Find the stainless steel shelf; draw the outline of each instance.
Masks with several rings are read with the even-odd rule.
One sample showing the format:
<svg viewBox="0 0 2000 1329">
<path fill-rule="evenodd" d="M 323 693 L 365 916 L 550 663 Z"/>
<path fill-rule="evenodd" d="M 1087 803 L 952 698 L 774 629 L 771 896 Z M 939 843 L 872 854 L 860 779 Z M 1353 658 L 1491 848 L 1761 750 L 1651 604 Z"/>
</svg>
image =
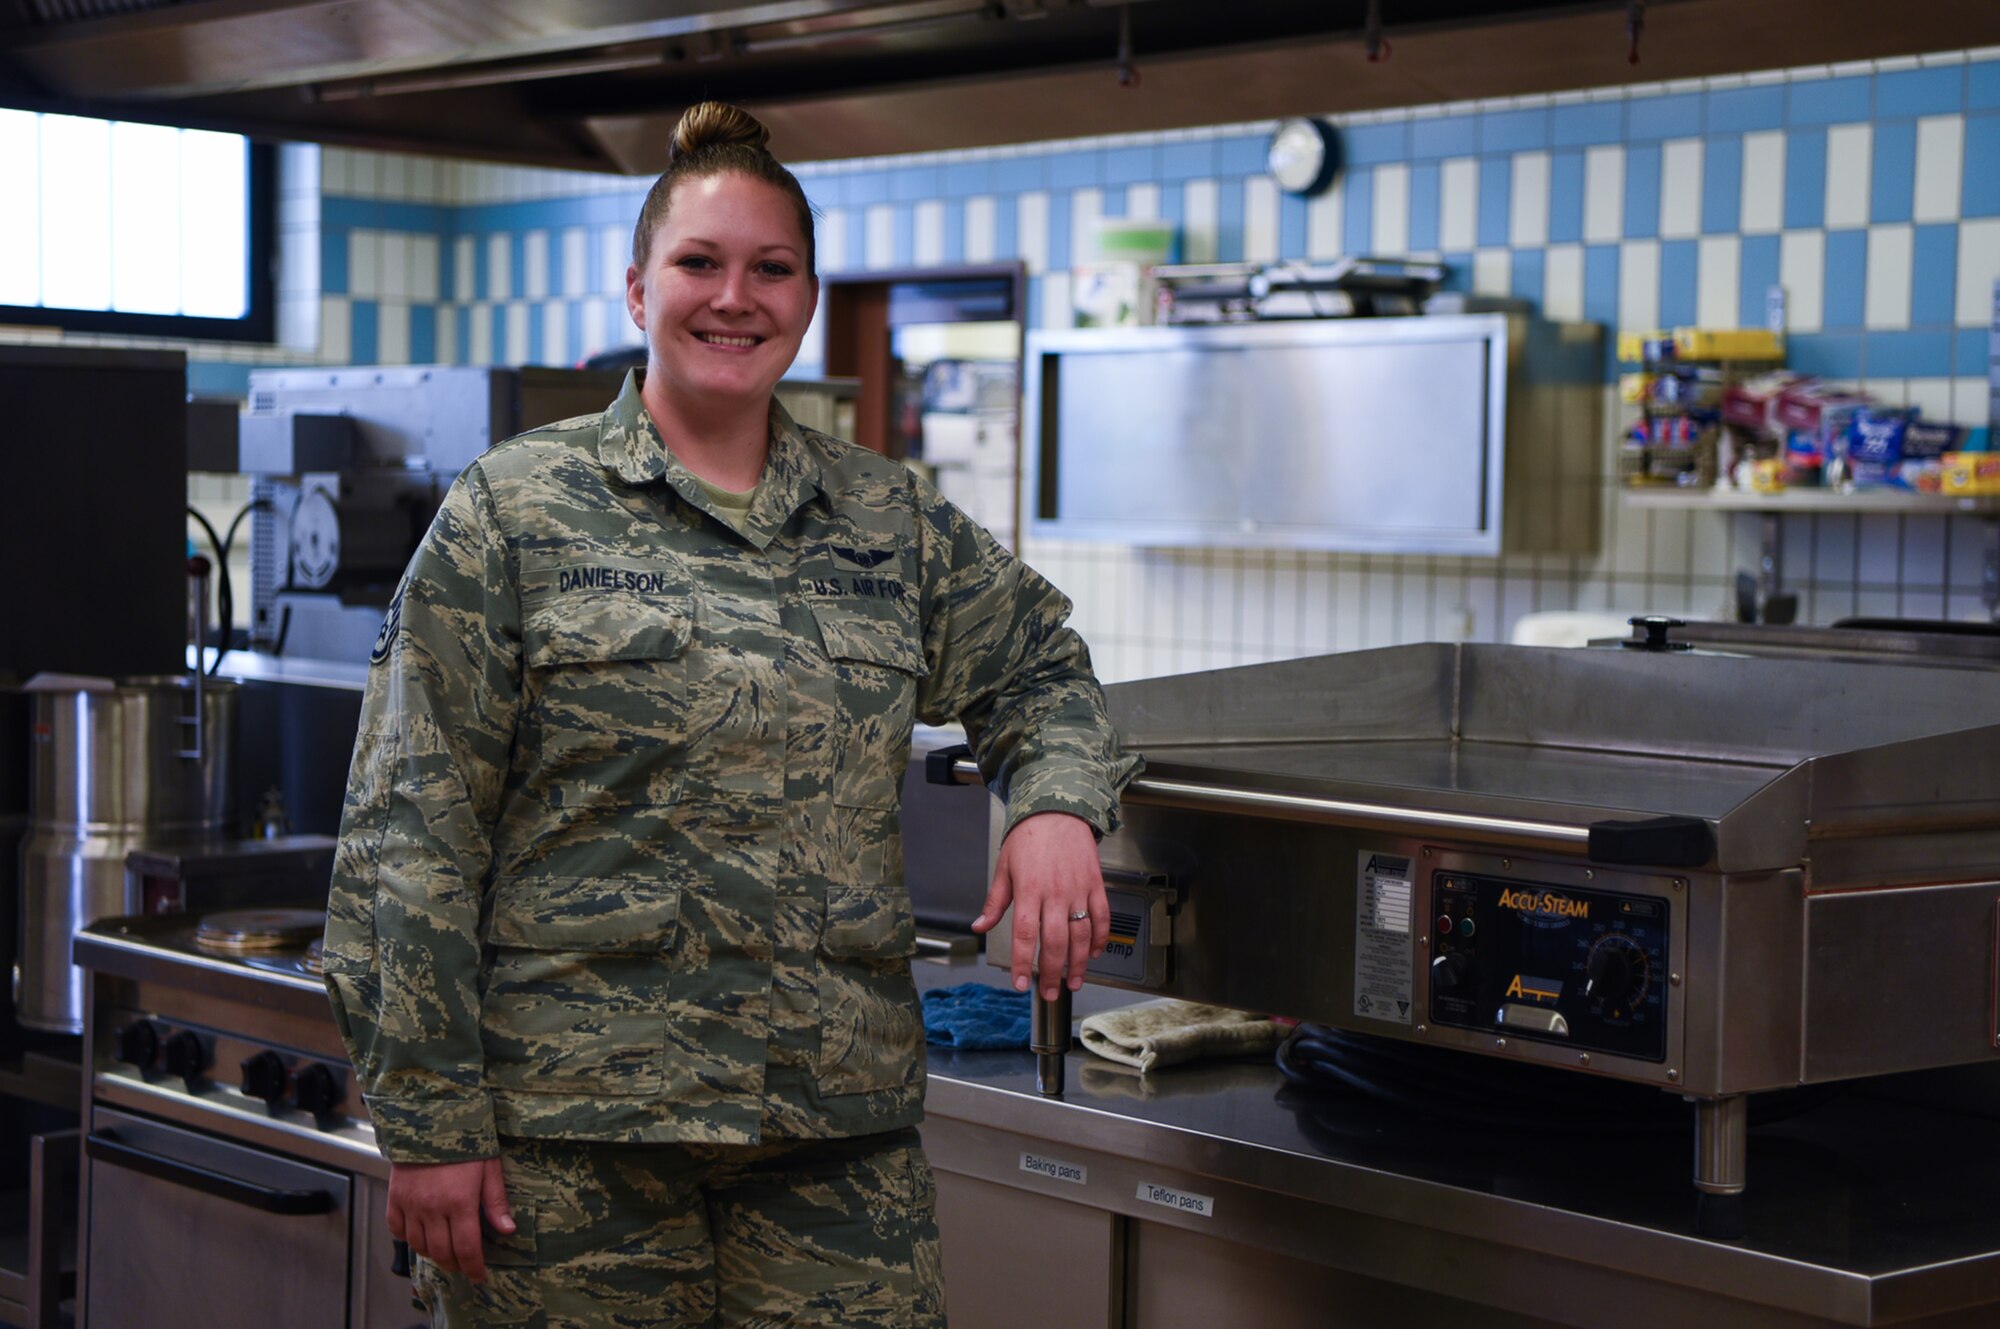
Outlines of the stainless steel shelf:
<svg viewBox="0 0 2000 1329">
<path fill-rule="evenodd" d="M 30 1051 L 15 1059 L 0 1059 L 0 1095 L 26 1099 L 74 1112 L 80 1110 L 83 1099 L 83 1073 L 75 1054 Z"/>
<path fill-rule="evenodd" d="M 2000 516 L 2000 496 L 1963 497 L 1882 490 L 1859 490 L 1846 493 L 1821 489 L 1789 489 L 1772 494 L 1728 488 L 1697 489 L 1634 487 L 1620 490 L 1622 500 L 1630 506 L 1643 508 L 1814 515 L 1823 514 L 1944 515 Z"/>
</svg>

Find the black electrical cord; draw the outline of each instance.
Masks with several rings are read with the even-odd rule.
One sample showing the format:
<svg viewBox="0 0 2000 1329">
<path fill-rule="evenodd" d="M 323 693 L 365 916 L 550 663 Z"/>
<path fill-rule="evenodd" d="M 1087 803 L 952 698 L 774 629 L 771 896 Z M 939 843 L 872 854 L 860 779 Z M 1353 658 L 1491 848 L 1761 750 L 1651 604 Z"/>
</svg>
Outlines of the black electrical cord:
<svg viewBox="0 0 2000 1329">
<path fill-rule="evenodd" d="M 205 639 L 196 640 L 196 667 L 212 675 L 218 671 L 223 652 L 226 648 L 233 615 L 233 597 L 227 562 L 227 544 L 217 533 L 211 522 L 193 505 L 187 505 L 186 512 L 204 531 L 215 555 L 218 616 L 221 620 L 220 637 L 214 662 L 204 665 L 202 656 L 207 644 Z"/>
<path fill-rule="evenodd" d="M 1639 1131 L 1684 1131 L 1690 1121 L 1685 1103 L 1654 1088 L 1553 1067 L 1470 1056 L 1455 1049 L 1399 1043 L 1314 1024 L 1301 1024 L 1289 1035 L 1276 1054 L 1277 1067 L 1291 1084 L 1320 1093 L 1344 1090 L 1411 1113 L 1506 1130 L 1623 1134 Z M 1749 1104 L 1751 1125 L 1764 1125 L 1818 1105 L 1837 1092 L 1833 1086 L 1815 1086 L 1753 1095 Z"/>
<path fill-rule="evenodd" d="M 231 548 L 243 521 L 253 512 L 261 510 L 275 513 L 275 506 L 268 499 L 255 499 L 245 504 L 234 516 L 223 539 L 223 551 L 225 555 Z"/>
</svg>

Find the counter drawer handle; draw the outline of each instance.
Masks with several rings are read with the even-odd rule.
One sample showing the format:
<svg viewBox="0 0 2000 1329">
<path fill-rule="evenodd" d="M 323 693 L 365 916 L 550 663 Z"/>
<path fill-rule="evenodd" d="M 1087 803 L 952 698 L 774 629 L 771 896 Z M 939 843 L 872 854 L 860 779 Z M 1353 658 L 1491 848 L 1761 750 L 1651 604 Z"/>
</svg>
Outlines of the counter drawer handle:
<svg viewBox="0 0 2000 1329">
<path fill-rule="evenodd" d="M 119 1166 L 276 1215 L 314 1215 L 332 1212 L 339 1206 L 335 1196 L 327 1190 L 282 1190 L 265 1187 L 219 1172 L 155 1155 L 119 1142 L 108 1133 L 94 1133 L 86 1138 L 86 1153 L 91 1159 Z"/>
</svg>

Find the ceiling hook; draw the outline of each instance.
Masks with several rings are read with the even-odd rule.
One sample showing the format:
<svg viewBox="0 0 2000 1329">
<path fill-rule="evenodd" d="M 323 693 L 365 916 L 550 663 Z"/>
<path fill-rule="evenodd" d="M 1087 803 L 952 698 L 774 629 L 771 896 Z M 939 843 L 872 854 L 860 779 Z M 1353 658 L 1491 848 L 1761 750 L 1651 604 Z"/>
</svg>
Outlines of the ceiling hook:
<svg viewBox="0 0 2000 1329">
<path fill-rule="evenodd" d="M 1645 25 L 1646 0 L 1631 0 L 1627 7 L 1628 63 L 1636 65 L 1640 62 L 1640 41 Z"/>
<path fill-rule="evenodd" d="M 1368 0 L 1364 29 L 1364 49 L 1369 63 L 1379 63 L 1390 59 L 1392 47 L 1383 35 L 1383 29 L 1380 0 Z"/>
<path fill-rule="evenodd" d="M 1118 49 L 1116 64 L 1118 85 L 1123 88 L 1134 88 L 1141 82 L 1141 76 L 1132 62 L 1131 4 L 1130 0 L 1120 8 Z"/>
</svg>

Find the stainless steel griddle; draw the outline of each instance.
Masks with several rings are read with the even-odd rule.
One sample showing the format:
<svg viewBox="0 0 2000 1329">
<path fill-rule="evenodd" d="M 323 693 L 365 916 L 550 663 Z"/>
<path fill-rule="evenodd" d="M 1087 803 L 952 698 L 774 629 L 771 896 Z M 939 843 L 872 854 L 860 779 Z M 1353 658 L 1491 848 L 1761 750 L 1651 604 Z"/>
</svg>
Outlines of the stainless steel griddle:
<svg viewBox="0 0 2000 1329">
<path fill-rule="evenodd" d="M 1125 743 L 1148 761 L 1124 797 L 1125 828 L 1102 845 L 1114 916 L 1112 948 L 1091 967 L 1092 980 L 1307 1019 L 1349 1030 L 1656 1086 L 1696 1102 L 1696 1185 L 1719 1195 L 1742 1190 L 1748 1093 L 2000 1058 L 2000 676 L 1986 670 L 1852 660 L 1751 658 L 1699 652 L 1418 645 L 1126 683 L 1106 689 Z M 1044 1034 L 1067 1023 L 1060 1011 L 1041 1011 Z"/>
</svg>

